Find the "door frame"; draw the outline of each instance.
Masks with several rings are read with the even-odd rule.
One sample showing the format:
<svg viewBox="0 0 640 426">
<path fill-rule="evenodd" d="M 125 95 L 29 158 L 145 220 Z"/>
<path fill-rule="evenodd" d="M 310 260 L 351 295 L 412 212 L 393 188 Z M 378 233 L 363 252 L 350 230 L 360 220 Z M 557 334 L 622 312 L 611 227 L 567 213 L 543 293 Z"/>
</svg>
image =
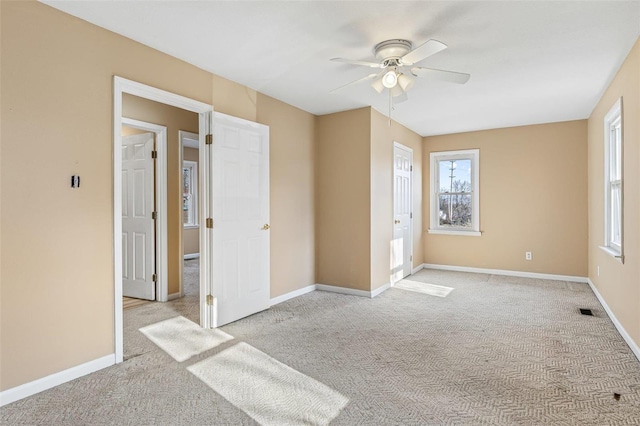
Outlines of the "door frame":
<svg viewBox="0 0 640 426">
<path fill-rule="evenodd" d="M 414 186 L 414 176 L 413 172 L 414 158 L 414 154 L 413 149 L 396 141 L 393 142 L 392 157 L 392 165 L 393 169 L 392 178 L 393 182 L 392 187 L 392 200 L 395 205 L 395 149 L 398 148 L 405 150 L 409 152 L 411 161 L 410 166 L 411 168 L 409 184 L 410 188 L 409 192 L 410 198 L 411 211 L 409 228 L 410 240 L 410 275 L 413 271 L 413 254 L 414 250 L 413 237 L 414 220 L 413 216 L 414 204 L 414 196 L 413 192 Z M 392 222 L 392 239 L 394 234 L 394 230 L 393 221 Z M 392 280 L 391 284 L 392 286 L 396 283 Z M 394 204 L 393 209 L 395 216 L 395 206 Z"/>
<path fill-rule="evenodd" d="M 200 161 L 205 167 L 201 167 L 199 171 L 200 178 L 199 195 L 200 200 L 209 201 L 210 183 L 205 173 L 206 166 L 205 159 L 205 135 L 211 133 L 213 106 L 205 103 L 114 75 L 113 82 L 113 217 L 114 313 L 114 344 L 115 362 L 120 364 L 123 360 L 123 321 L 122 288 L 122 180 L 121 172 L 122 166 L 122 96 L 126 93 L 193 112 L 198 113 L 199 117 L 199 135 Z M 204 256 L 200 265 L 200 325 L 204 327 L 209 326 L 210 320 L 206 307 L 206 295 L 210 288 L 210 273 L 209 256 Z M 206 237 L 205 228 L 201 226 L 200 235 L 200 253 L 209 253 L 211 248 Z M 206 203 L 202 202 L 199 207 L 199 218 L 207 217 L 208 212 L 205 208 Z"/>
<path fill-rule="evenodd" d="M 156 262 L 155 262 L 157 278 L 156 289 L 156 301 L 165 302 L 168 300 L 168 246 L 167 241 L 168 237 L 167 216 L 167 127 L 160 125 L 124 117 L 122 117 L 122 124 L 125 126 L 154 133 L 156 137 L 155 149 L 157 153 L 154 176 L 155 184 L 155 208 L 158 214 L 158 218 L 155 222 L 155 246 Z"/>
</svg>

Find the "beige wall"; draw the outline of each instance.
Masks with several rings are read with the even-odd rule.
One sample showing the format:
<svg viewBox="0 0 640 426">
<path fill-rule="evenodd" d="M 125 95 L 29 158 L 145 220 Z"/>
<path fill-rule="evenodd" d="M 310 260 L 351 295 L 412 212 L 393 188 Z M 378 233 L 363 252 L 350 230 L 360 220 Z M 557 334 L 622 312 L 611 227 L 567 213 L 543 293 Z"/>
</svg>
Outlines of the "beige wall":
<svg viewBox="0 0 640 426">
<path fill-rule="evenodd" d="M 13 2 L 1 1 L 2 92 L 1 107 L 2 123 L 1 194 L 1 287 L 0 388 L 4 390 L 113 353 L 114 349 L 113 224 L 113 74 L 119 75 L 205 102 L 212 103 L 212 76 L 197 68 L 36 2 Z M 74 173 L 82 177 L 82 187 L 70 189 L 69 179 Z M 24 172 L 24 158 L 29 158 L 29 173 Z"/>
<path fill-rule="evenodd" d="M 270 235 L 272 260 L 271 265 L 271 298 L 275 297 L 315 283 L 314 236 L 314 155 L 313 147 L 314 129 L 314 116 L 308 113 L 262 94 L 257 95 L 257 121 L 270 127 Z"/>
<path fill-rule="evenodd" d="M 389 119 L 374 109 L 370 109 L 371 113 L 371 258 L 371 289 L 374 290 L 390 282 L 390 243 L 393 239 L 393 142 L 398 142 L 412 149 L 414 165 L 413 194 L 413 267 L 423 264 L 422 256 L 423 246 L 421 237 L 422 231 L 422 137 L 394 121 L 389 125 Z"/>
<path fill-rule="evenodd" d="M 315 225 L 316 243 L 316 279 L 318 283 L 345 287 L 369 291 L 371 287 L 371 212 L 370 190 L 371 186 L 370 159 L 370 122 L 371 118 L 370 107 L 316 117 L 315 138 L 315 176 L 316 182 L 315 191 L 316 221 Z"/>
<path fill-rule="evenodd" d="M 640 156 L 640 38 L 629 54 L 619 71 L 593 111 L 588 121 L 589 225 L 589 277 L 619 321 L 637 345 L 640 345 Z M 624 205 L 624 225 L 623 234 L 625 262 L 623 265 L 598 247 L 603 244 L 604 230 L 604 117 L 619 97 L 623 97 Z"/>
<path fill-rule="evenodd" d="M 420 177 L 422 166 L 422 137 L 394 121 L 388 126 L 388 118 L 370 107 L 316 117 L 316 277 L 318 283 L 370 291 L 375 290 L 389 283 L 391 276 L 390 253 L 393 229 L 393 141 L 400 142 L 414 150 L 414 210 L 414 266 L 422 264 L 422 181 Z"/>
<path fill-rule="evenodd" d="M 122 113 L 124 117 L 161 125 L 167 127 L 167 224 L 168 236 L 167 240 L 168 252 L 168 294 L 179 293 L 182 279 L 183 254 L 182 249 L 182 233 L 183 229 L 182 216 L 182 200 L 180 151 L 179 130 L 188 131 L 194 133 L 198 133 L 199 114 L 128 94 L 123 94 Z"/>
<path fill-rule="evenodd" d="M 426 208 L 424 219 L 424 258 L 426 263 L 554 274 L 585 277 L 587 270 L 587 121 L 581 120 L 568 122 L 490 130 L 425 138 L 423 159 L 425 167 L 423 175 L 423 191 Z M 426 234 L 430 222 L 429 201 L 430 184 L 429 157 L 431 152 L 480 148 L 480 237 Z M 525 261 L 525 251 L 532 251 L 533 260 Z"/>
<path fill-rule="evenodd" d="M 183 254 L 194 254 L 199 253 L 199 228 L 183 228 Z M 197 149 L 184 147 L 183 150 L 183 160 L 193 161 L 199 163 L 199 150 Z M 192 133 L 198 133 L 197 131 Z M 199 169 L 199 164 L 198 165 L 198 171 Z"/>
</svg>

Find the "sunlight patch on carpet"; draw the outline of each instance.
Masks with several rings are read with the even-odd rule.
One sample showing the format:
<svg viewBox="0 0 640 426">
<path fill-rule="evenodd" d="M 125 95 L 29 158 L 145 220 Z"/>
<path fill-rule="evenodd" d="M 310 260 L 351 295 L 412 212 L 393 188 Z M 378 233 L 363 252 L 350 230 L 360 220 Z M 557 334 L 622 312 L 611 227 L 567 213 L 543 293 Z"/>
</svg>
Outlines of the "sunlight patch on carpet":
<svg viewBox="0 0 640 426">
<path fill-rule="evenodd" d="M 394 285 L 394 288 L 415 292 L 426 294 L 439 297 L 447 297 L 448 295 L 454 288 L 432 284 L 408 280 L 405 279 L 398 282 Z"/>
<path fill-rule="evenodd" d="M 349 400 L 336 391 L 278 361 L 248 344 L 241 342 L 186 369 L 192 373 L 224 398 L 262 425 L 326 425 L 340 413 Z"/>
<path fill-rule="evenodd" d="M 218 346 L 223 343 L 233 339 L 234 337 L 217 329 L 208 329 L 202 328 L 197 324 L 181 316 L 162 321 L 139 329 L 144 335 L 178 362 L 185 361 L 194 356 Z"/>
</svg>

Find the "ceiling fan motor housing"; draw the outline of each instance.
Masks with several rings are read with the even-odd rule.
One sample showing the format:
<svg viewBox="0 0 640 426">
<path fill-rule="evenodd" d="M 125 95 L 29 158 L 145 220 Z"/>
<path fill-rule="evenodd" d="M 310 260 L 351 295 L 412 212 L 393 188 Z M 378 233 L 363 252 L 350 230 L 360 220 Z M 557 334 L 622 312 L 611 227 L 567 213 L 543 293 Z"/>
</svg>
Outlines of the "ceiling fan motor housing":
<svg viewBox="0 0 640 426">
<path fill-rule="evenodd" d="M 412 45 L 410 41 L 402 39 L 391 39 L 378 43 L 374 48 L 374 53 L 377 59 L 382 61 L 392 59 L 398 59 L 402 57 L 406 54 L 411 51 Z"/>
</svg>

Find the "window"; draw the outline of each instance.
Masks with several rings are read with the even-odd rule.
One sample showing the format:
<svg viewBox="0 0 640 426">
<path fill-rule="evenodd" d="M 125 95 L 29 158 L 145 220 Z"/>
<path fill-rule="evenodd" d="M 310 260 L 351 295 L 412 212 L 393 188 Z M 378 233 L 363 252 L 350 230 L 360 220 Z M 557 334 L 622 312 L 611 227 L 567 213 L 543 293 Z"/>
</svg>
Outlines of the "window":
<svg viewBox="0 0 640 426">
<path fill-rule="evenodd" d="M 605 117 L 604 122 L 604 154 L 605 210 L 605 236 L 603 249 L 623 261 L 623 154 L 622 97 L 614 105 Z"/>
<path fill-rule="evenodd" d="M 198 227 L 197 212 L 197 183 L 198 177 L 197 166 L 197 162 L 185 160 L 183 163 L 183 178 L 182 182 L 183 192 L 183 219 L 184 227 Z"/>
<path fill-rule="evenodd" d="M 431 210 L 430 233 L 480 236 L 479 221 L 479 149 L 474 150 L 435 152 L 430 154 L 431 186 Z"/>
</svg>

